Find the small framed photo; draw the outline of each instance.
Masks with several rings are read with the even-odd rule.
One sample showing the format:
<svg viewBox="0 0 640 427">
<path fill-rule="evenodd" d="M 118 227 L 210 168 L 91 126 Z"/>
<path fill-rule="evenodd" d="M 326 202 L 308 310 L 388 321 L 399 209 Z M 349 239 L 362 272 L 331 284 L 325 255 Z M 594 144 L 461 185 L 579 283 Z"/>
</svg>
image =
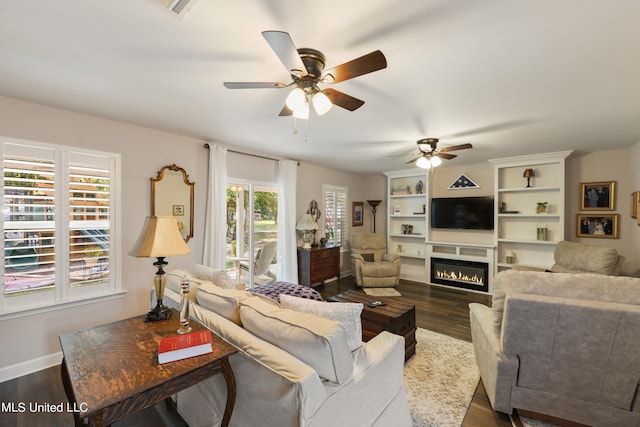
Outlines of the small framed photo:
<svg viewBox="0 0 640 427">
<path fill-rule="evenodd" d="M 352 226 L 356 227 L 357 226 L 362 226 L 363 224 L 363 218 L 364 202 L 352 202 Z"/>
<path fill-rule="evenodd" d="M 638 192 L 633 192 L 632 194 L 631 192 L 630 203 L 630 216 L 633 218 L 638 218 L 638 208 L 640 193 Z"/>
<path fill-rule="evenodd" d="M 173 216 L 184 216 L 184 205 L 173 205 Z"/>
<path fill-rule="evenodd" d="M 607 238 L 618 238 L 618 222 L 619 214 L 577 214 L 577 236 L 580 237 Z"/>
<path fill-rule="evenodd" d="M 614 210 L 615 202 L 615 181 L 608 181 L 604 182 L 595 182 L 581 183 L 581 203 L 580 210 Z"/>
</svg>

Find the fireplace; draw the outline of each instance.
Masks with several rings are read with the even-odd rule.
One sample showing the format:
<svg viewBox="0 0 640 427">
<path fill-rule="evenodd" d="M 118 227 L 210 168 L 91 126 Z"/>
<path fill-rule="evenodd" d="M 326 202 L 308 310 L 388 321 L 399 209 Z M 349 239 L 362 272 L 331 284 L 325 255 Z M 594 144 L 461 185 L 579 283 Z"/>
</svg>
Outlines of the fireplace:
<svg viewBox="0 0 640 427">
<path fill-rule="evenodd" d="M 484 292 L 488 292 L 489 288 L 488 283 L 488 277 L 489 267 L 487 263 L 471 261 L 439 258 L 431 257 L 431 283 L 439 284 L 467 289 Z"/>
</svg>

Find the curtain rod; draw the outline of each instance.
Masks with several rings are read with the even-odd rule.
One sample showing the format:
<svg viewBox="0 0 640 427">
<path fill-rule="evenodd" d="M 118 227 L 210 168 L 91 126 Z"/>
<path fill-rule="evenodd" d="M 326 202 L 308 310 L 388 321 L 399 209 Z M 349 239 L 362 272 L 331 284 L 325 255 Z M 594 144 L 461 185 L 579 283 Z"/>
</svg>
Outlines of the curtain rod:
<svg viewBox="0 0 640 427">
<path fill-rule="evenodd" d="M 232 149 L 228 149 L 229 152 L 237 153 L 238 154 L 250 156 L 263 159 L 277 161 L 281 160 L 281 159 L 255 154 L 248 153 L 234 150 Z M 210 149 L 209 143 L 205 143 L 204 146 L 206 149 Z M 301 162 L 297 161 L 297 165 L 299 166 Z"/>
</svg>

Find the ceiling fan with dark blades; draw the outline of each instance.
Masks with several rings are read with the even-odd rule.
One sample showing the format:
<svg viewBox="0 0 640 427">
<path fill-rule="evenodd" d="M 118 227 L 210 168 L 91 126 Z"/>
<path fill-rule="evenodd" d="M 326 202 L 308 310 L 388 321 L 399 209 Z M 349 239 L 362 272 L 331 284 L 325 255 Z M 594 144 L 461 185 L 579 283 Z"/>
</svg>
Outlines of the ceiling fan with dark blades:
<svg viewBox="0 0 640 427">
<path fill-rule="evenodd" d="M 290 35 L 282 31 L 265 31 L 261 33 L 292 77 L 291 83 L 275 82 L 224 82 L 224 86 L 230 89 L 283 88 L 295 86 L 292 92 L 288 95 L 285 106 L 280 112 L 279 116 L 292 116 L 305 119 L 309 116 L 309 100 L 313 105 L 317 115 L 325 114 L 333 104 L 350 111 L 354 111 L 363 105 L 364 101 L 331 88 L 322 89 L 317 85 L 337 83 L 386 68 L 387 64 L 386 59 L 382 52 L 378 50 L 324 71 L 326 58 L 320 51 L 308 48 L 301 48 L 297 49 Z"/>
<path fill-rule="evenodd" d="M 451 146 L 438 149 L 437 147 L 439 140 L 438 138 L 424 138 L 417 141 L 417 144 L 419 153 L 413 155 L 415 158 L 405 163 L 407 164 L 416 163 L 417 166 L 426 169 L 440 165 L 442 160 L 441 159 L 449 160 L 458 156 L 455 154 L 450 154 L 450 152 L 459 150 L 473 148 L 472 144 L 468 143 Z"/>
</svg>

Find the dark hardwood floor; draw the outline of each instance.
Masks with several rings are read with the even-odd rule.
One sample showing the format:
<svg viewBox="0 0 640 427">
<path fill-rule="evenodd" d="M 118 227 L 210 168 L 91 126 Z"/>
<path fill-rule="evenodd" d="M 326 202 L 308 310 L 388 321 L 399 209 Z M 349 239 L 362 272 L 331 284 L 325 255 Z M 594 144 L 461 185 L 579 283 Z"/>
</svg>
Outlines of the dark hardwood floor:
<svg viewBox="0 0 640 427">
<path fill-rule="evenodd" d="M 5 405 L 13 403 L 18 411 L 21 403 L 25 405 L 25 411 L 13 413 L 5 406 L 0 408 L 0 427 L 25 427 L 29 426 L 56 427 L 73 426 L 73 416 L 69 413 L 40 412 L 30 413 L 30 403 L 66 404 L 66 398 L 62 385 L 59 366 L 56 366 L 0 384 L 0 404 Z M 405 302 L 416 306 L 416 326 L 471 342 L 468 308 L 470 302 L 490 303 L 490 296 L 481 294 L 405 281 L 401 281 L 398 289 L 402 296 L 397 298 Z M 466 427 L 510 427 L 511 423 L 507 415 L 493 412 L 481 381 L 462 425 Z M 186 425 L 176 413 L 166 411 L 164 404 L 159 404 L 115 424 L 114 427 L 133 427 L 160 426 L 181 427 Z M 330 282 L 316 289 L 326 298 L 349 289 L 358 289 L 351 277 L 335 282 Z"/>
</svg>

